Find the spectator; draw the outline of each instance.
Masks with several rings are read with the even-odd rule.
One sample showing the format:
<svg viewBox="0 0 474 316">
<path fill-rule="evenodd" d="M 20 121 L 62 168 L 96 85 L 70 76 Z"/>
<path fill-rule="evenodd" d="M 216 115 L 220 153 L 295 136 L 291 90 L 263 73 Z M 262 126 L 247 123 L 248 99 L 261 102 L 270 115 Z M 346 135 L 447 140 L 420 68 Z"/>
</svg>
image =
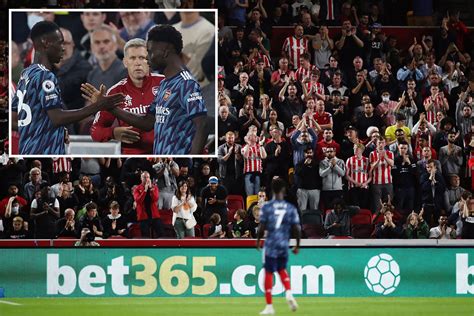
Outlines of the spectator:
<svg viewBox="0 0 474 316">
<path fill-rule="evenodd" d="M 395 125 L 396 121 L 395 116 L 395 110 L 397 106 L 398 102 L 391 100 L 391 96 L 389 90 L 384 90 L 386 91 L 382 91 L 381 95 L 382 101 L 376 108 L 376 114 L 380 116 L 383 120 L 384 121 L 384 125 L 388 126 Z"/>
<path fill-rule="evenodd" d="M 471 196 L 465 200 L 461 199 L 459 207 L 460 209 L 460 216 L 463 224 L 461 237 L 464 239 L 474 239 L 474 198 Z"/>
<path fill-rule="evenodd" d="M 336 151 L 332 148 L 326 148 L 325 154 L 326 158 L 320 162 L 319 167 L 319 173 L 322 179 L 322 196 L 325 209 L 333 208 L 334 200 L 338 198 L 342 198 L 343 193 L 342 189 L 342 180 L 345 175 L 345 164 L 343 160 L 336 157 Z"/>
<path fill-rule="evenodd" d="M 234 220 L 232 223 L 232 228 L 231 233 L 233 238 L 250 238 L 250 231 L 246 221 L 245 220 L 247 215 L 246 211 L 242 209 L 238 209 L 235 213 L 234 216 Z"/>
<path fill-rule="evenodd" d="M 436 167 L 436 172 L 442 174 L 442 169 L 441 164 L 439 160 L 433 159 L 432 152 L 432 148 L 426 146 L 422 148 L 421 155 L 421 159 L 417 160 L 418 173 L 421 177 L 422 174 L 427 172 L 426 165 L 427 167 L 428 161 L 432 160 Z"/>
<path fill-rule="evenodd" d="M 177 181 L 176 179 L 179 175 L 179 165 L 171 158 L 157 158 L 155 164 L 153 164 L 153 168 L 156 173 L 157 183 L 158 188 L 159 192 L 158 201 L 158 209 L 169 209 L 171 205 L 172 198 L 177 188 Z"/>
<path fill-rule="evenodd" d="M 202 189 L 200 196 L 198 199 L 198 204 L 201 206 L 203 214 L 203 224 L 209 223 L 211 218 L 214 214 L 219 214 L 219 220 L 222 218 L 227 219 L 227 209 L 226 205 L 227 201 L 227 191 L 224 186 L 219 184 L 218 178 L 214 176 L 209 178 L 209 185 Z"/>
<path fill-rule="evenodd" d="M 370 153 L 369 160 L 371 164 L 370 172 L 372 176 L 372 187 L 371 185 L 372 199 L 371 203 L 374 214 L 380 207 L 381 198 L 387 195 L 393 197 L 393 190 L 391 170 L 394 164 L 394 156 L 392 152 L 385 150 L 386 143 L 384 137 L 378 137 L 376 144 L 376 149 Z"/>
<path fill-rule="evenodd" d="M 396 157 L 400 156 L 399 145 L 405 142 L 408 146 L 408 154 L 412 156 L 413 154 L 413 150 L 412 150 L 410 142 L 409 143 L 408 138 L 405 134 L 404 130 L 401 128 L 395 130 L 395 137 L 396 137 L 395 141 L 388 146 L 389 151 L 391 151 L 394 155 Z"/>
<path fill-rule="evenodd" d="M 88 175 L 84 175 L 79 179 L 79 184 L 74 187 L 74 194 L 78 202 L 78 207 L 80 208 L 84 207 L 87 203 L 91 202 L 97 202 L 98 200 L 98 191 L 95 187 L 91 181 L 90 177 Z"/>
<path fill-rule="evenodd" d="M 243 173 L 243 163 L 242 148 L 240 144 L 235 143 L 235 135 L 231 130 L 225 134 L 226 142 L 218 147 L 218 153 L 219 173 L 221 178 L 223 182 L 222 185 L 228 189 L 229 194 L 238 194 L 241 190 L 241 184 Z"/>
<path fill-rule="evenodd" d="M 272 74 L 271 80 L 271 84 L 275 91 L 280 91 L 288 77 L 289 79 L 295 80 L 295 74 L 292 69 L 292 68 L 289 67 L 289 63 L 288 58 L 282 56 L 279 60 L 279 68 L 275 71 Z"/>
<path fill-rule="evenodd" d="M 64 54 L 62 59 L 56 66 L 58 70 L 57 75 L 62 94 L 62 98 L 65 106 L 68 110 L 78 109 L 84 107 L 84 100 L 81 96 L 80 85 L 86 82 L 87 76 L 92 67 L 80 54 L 78 50 L 75 48 L 75 44 L 71 33 L 68 29 L 60 28 L 64 38 Z M 68 132 L 74 134 L 76 130 L 73 129 Z"/>
<path fill-rule="evenodd" d="M 134 188 L 133 194 L 136 205 L 137 219 L 140 224 L 141 235 L 144 237 L 158 238 L 163 235 L 161 217 L 158 208 L 159 190 L 157 185 L 151 181 L 150 175 L 147 171 L 141 172 L 141 183 Z"/>
<path fill-rule="evenodd" d="M 245 191 L 247 196 L 257 194 L 260 187 L 262 171 L 263 171 L 262 160 L 267 158 L 267 154 L 264 147 L 259 144 L 259 140 L 256 134 L 249 132 L 245 138 L 246 144 L 242 149 L 242 154 L 244 158 L 244 169 Z"/>
<path fill-rule="evenodd" d="M 456 230 L 448 226 L 448 218 L 445 214 L 441 214 L 438 220 L 438 226 L 431 228 L 429 232 L 429 238 L 432 239 L 456 239 Z"/>
<path fill-rule="evenodd" d="M 430 223 L 438 221 L 441 212 L 444 208 L 446 204 L 445 199 L 445 193 L 446 187 L 445 182 L 442 176 L 437 172 L 437 168 L 435 163 L 433 160 L 429 160 L 426 165 L 426 172 L 422 174 L 420 178 L 421 192 L 421 198 L 422 206 L 424 210 L 424 217 L 426 221 Z"/>
<path fill-rule="evenodd" d="M 401 237 L 402 235 L 402 230 L 393 220 L 393 214 L 391 210 L 387 209 L 384 213 L 384 222 L 376 225 L 375 232 L 376 237 L 380 239 L 397 239 Z"/>
<path fill-rule="evenodd" d="M 94 30 L 99 27 L 103 25 L 106 19 L 106 14 L 95 10 L 87 11 L 81 13 L 80 17 L 82 24 L 84 28 L 87 32 L 80 40 L 78 49 L 81 51 L 81 55 L 87 60 L 88 60 L 91 65 L 95 65 L 97 62 L 91 54 L 91 35 Z"/>
<path fill-rule="evenodd" d="M 271 140 L 264 147 L 265 151 L 267 155 L 265 159 L 264 178 L 263 177 L 266 188 L 271 187 L 271 182 L 274 177 L 278 177 L 287 181 L 288 176 L 288 172 L 289 166 L 291 162 L 290 158 L 291 150 L 289 143 L 284 139 L 282 137 L 282 129 L 276 125 L 272 125 L 270 128 Z"/>
<path fill-rule="evenodd" d="M 155 24 L 152 20 L 149 12 L 143 11 L 139 12 L 121 12 L 119 13 L 121 21 L 123 24 L 123 28 L 118 32 L 122 40 L 123 44 L 126 42 L 134 38 L 140 38 L 145 40 L 148 32 Z M 119 48 L 122 50 L 123 49 L 123 45 Z"/>
<path fill-rule="evenodd" d="M 219 108 L 218 127 L 219 145 L 222 145 L 225 141 L 225 135 L 229 132 L 233 132 L 235 137 L 239 139 L 239 134 L 240 126 L 237 119 L 234 115 L 230 114 L 229 107 L 226 105 L 221 105 Z"/>
<path fill-rule="evenodd" d="M 351 232 L 351 216 L 358 212 L 360 208 L 357 206 L 345 206 L 343 199 L 337 198 L 339 199 L 334 200 L 334 209 L 327 213 L 325 218 L 324 227 L 327 232 L 329 236 L 350 236 Z"/>
<path fill-rule="evenodd" d="M 220 215 L 217 213 L 213 213 L 209 220 L 211 226 L 209 229 L 209 234 L 208 238 L 224 238 L 226 237 L 226 233 L 225 228 L 222 224 Z"/>
<path fill-rule="evenodd" d="M 397 105 L 394 110 L 395 114 L 401 115 L 405 116 L 406 126 L 410 129 L 414 128 L 413 127 L 413 119 L 418 110 L 417 111 L 417 106 L 414 100 L 408 96 L 407 97 L 405 91 L 404 91 Z"/>
<path fill-rule="evenodd" d="M 254 88 L 248 83 L 249 79 L 249 75 L 245 72 L 241 72 L 239 75 L 239 82 L 237 85 L 233 86 L 233 89 L 231 93 L 232 103 L 239 111 L 243 106 L 245 100 L 247 96 L 253 96 L 254 92 Z M 253 98 L 252 101 L 253 103 Z"/>
<path fill-rule="evenodd" d="M 374 108 L 371 102 L 369 101 L 363 104 L 363 112 L 358 114 L 357 118 L 354 125 L 357 129 L 359 135 L 361 135 L 361 140 L 365 141 L 369 139 L 364 135 L 367 130 L 368 132 L 369 127 L 375 126 L 380 131 L 384 125 L 383 121 L 378 114 L 374 113 Z"/>
<path fill-rule="evenodd" d="M 309 42 L 307 38 L 303 37 L 304 29 L 302 25 L 296 25 L 294 28 L 294 35 L 287 37 L 284 42 L 282 47 L 281 56 L 289 60 L 289 68 L 295 70 L 301 67 L 301 59 L 298 57 L 304 54 L 309 52 L 309 45 L 308 47 Z"/>
<path fill-rule="evenodd" d="M 456 145 L 455 146 L 456 139 L 459 134 L 453 130 L 448 131 L 448 145 L 441 147 L 439 153 L 439 159 L 443 170 L 443 174 L 446 178 L 450 174 L 460 174 L 462 163 L 463 165 L 463 157 L 462 148 Z"/>
<path fill-rule="evenodd" d="M 423 77 L 423 73 L 417 68 L 417 66 L 415 58 L 407 57 L 405 59 L 404 66 L 397 71 L 397 80 L 399 81 L 399 85 L 402 90 L 406 89 L 407 82 L 411 79 L 416 81 L 414 82 L 418 82 L 422 81 Z"/>
<path fill-rule="evenodd" d="M 279 90 L 278 101 L 279 101 L 276 108 L 280 115 L 281 119 L 285 126 L 287 126 L 293 123 L 293 117 L 296 116 L 301 117 L 305 109 L 302 100 L 298 96 L 298 89 L 294 82 L 290 81 L 290 77 L 286 77 L 284 84 L 280 91 Z M 284 95 L 288 92 L 287 96 Z"/>
<path fill-rule="evenodd" d="M 370 166 L 369 161 L 367 157 L 363 157 L 363 153 L 365 149 L 365 146 L 359 143 L 354 145 L 354 156 L 350 157 L 346 162 L 346 178 L 348 182 L 348 200 L 351 205 L 358 205 L 362 208 L 367 209 L 369 208 L 369 191 L 368 186 L 371 181 Z"/>
<path fill-rule="evenodd" d="M 29 231 L 25 229 L 24 224 L 24 219 L 19 216 L 17 216 L 13 218 L 12 227 L 11 229 L 7 230 L 7 235 L 5 236 L 9 239 L 27 239 L 31 238 Z"/>
<path fill-rule="evenodd" d="M 302 119 L 296 127 L 296 129 L 290 138 L 293 150 L 293 165 L 296 166 L 300 162 L 304 160 L 304 150 L 309 147 L 313 149 L 316 146 L 318 138 L 317 135 L 312 127 L 306 125 L 306 118 L 314 120 L 305 114 Z"/>
<path fill-rule="evenodd" d="M 78 225 L 78 230 L 82 231 L 82 229 L 87 228 L 93 233 L 95 237 L 104 237 L 104 230 L 102 224 L 102 222 L 98 216 L 97 208 L 97 204 L 93 202 L 89 202 L 85 206 L 86 211 L 84 215 L 80 217 Z"/>
<path fill-rule="evenodd" d="M 48 182 L 42 179 L 41 170 L 40 168 L 34 167 L 29 172 L 29 176 L 30 182 L 26 183 L 24 187 L 24 191 L 25 197 L 28 201 L 32 201 L 34 198 L 34 194 L 40 190 L 40 186 Z"/>
<path fill-rule="evenodd" d="M 118 205 L 125 205 L 125 194 L 122 186 L 117 184 L 112 176 L 108 176 L 105 180 L 105 185 L 99 191 L 98 205 L 99 205 L 101 211 L 104 210 L 110 211 L 109 205 L 114 201 L 118 203 Z"/>
<path fill-rule="evenodd" d="M 316 66 L 311 64 L 311 57 L 309 53 L 303 53 L 300 57 L 301 62 L 301 66 L 296 70 L 295 75 L 295 79 L 302 84 L 307 83 L 310 78 L 311 78 L 313 74 L 317 76 L 319 80 L 319 71 L 314 71 L 317 70 Z M 316 85 L 315 90 L 319 90 L 317 89 L 321 87 L 324 92 L 324 86 L 322 86 L 319 82 L 318 84 L 316 79 Z M 323 94 L 323 91 L 322 93 L 319 94 Z M 312 89 L 307 89 L 310 90 Z"/>
<path fill-rule="evenodd" d="M 322 70 L 326 68 L 330 61 L 331 52 L 334 48 L 334 42 L 329 36 L 329 28 L 325 25 L 320 25 L 319 33 L 315 34 L 312 42 L 312 46 L 314 50 L 314 63 L 316 67 Z"/>
<path fill-rule="evenodd" d="M 318 161 L 322 160 L 326 157 L 325 152 L 327 148 L 331 148 L 335 150 L 336 156 L 340 154 L 340 146 L 336 141 L 332 140 L 334 135 L 332 129 L 327 127 L 323 129 L 323 133 L 322 137 L 323 139 L 319 142 L 317 143 L 316 150 L 316 157 Z"/>
<path fill-rule="evenodd" d="M 108 214 L 104 217 L 102 221 L 104 230 L 104 238 L 108 238 L 110 237 L 117 236 L 128 237 L 127 221 L 124 216 L 120 212 L 120 204 L 116 201 L 112 201 L 109 206 L 109 210 L 110 214 Z"/>
<path fill-rule="evenodd" d="M 449 105 L 447 100 L 444 96 L 444 92 L 440 92 L 439 86 L 432 85 L 430 89 L 431 95 L 424 100 L 424 106 L 426 113 L 427 117 L 427 121 L 433 124 L 438 122 L 436 115 L 437 111 L 441 111 L 445 112 L 449 110 Z"/>
<path fill-rule="evenodd" d="M 344 69 L 350 69 L 353 59 L 357 56 L 362 56 L 362 50 L 364 46 L 364 42 L 361 40 L 362 36 L 359 30 L 358 30 L 352 25 L 350 20 L 346 20 L 342 22 L 341 34 L 336 37 L 335 41 L 335 45 L 336 49 L 340 52 L 341 60 L 341 67 Z"/>
<path fill-rule="evenodd" d="M 178 188 L 174 196 L 171 204 L 171 208 L 173 212 L 172 224 L 175 230 L 178 239 L 182 239 L 185 237 L 194 237 L 195 235 L 194 227 L 196 223 L 193 213 L 197 210 L 197 205 L 193 197 L 190 192 L 187 181 L 180 181 L 178 184 Z"/>
<path fill-rule="evenodd" d="M 64 217 L 57 220 L 56 223 L 56 233 L 55 238 L 70 237 L 74 238 L 77 237 L 78 229 L 77 231 L 76 223 L 74 219 L 75 217 L 75 213 L 73 209 L 69 208 L 64 211 Z"/>
<path fill-rule="evenodd" d="M 333 74 L 333 75 L 331 79 L 332 84 L 326 87 L 326 95 L 332 95 L 332 94 L 334 90 L 338 90 L 340 92 L 341 100 L 341 104 L 347 107 L 348 103 L 349 90 L 346 86 L 342 85 L 342 73 L 337 71 Z"/>
<path fill-rule="evenodd" d="M 459 201 L 464 192 L 468 192 L 464 188 L 460 186 L 460 178 L 458 174 L 450 174 L 448 175 L 449 181 L 449 188 L 446 190 L 445 195 L 445 199 L 448 204 L 446 209 L 448 212 L 448 214 L 450 214 L 454 205 L 455 204 Z"/>
<path fill-rule="evenodd" d="M 272 126 L 276 126 L 281 132 L 284 128 L 284 124 L 278 120 L 278 116 L 277 111 L 273 110 L 270 110 L 269 116 L 267 121 L 263 122 L 262 127 L 262 133 L 265 138 L 267 138 L 272 135 L 270 131 Z"/>
<path fill-rule="evenodd" d="M 93 85 L 97 90 L 103 84 L 106 88 L 110 88 L 116 83 L 127 76 L 127 72 L 121 60 L 118 59 L 116 54 L 117 46 L 117 39 L 112 29 L 108 26 L 102 25 L 103 26 L 96 27 L 91 34 L 91 49 L 94 56 L 97 59 L 98 63 L 89 73 L 87 77 L 87 82 Z"/>
<path fill-rule="evenodd" d="M 30 217 L 34 225 L 34 238 L 41 239 L 53 239 L 55 235 L 55 229 L 56 231 L 55 223 L 59 216 L 59 203 L 57 199 L 50 197 L 50 187 L 46 182 L 40 185 L 39 197 L 34 199 L 31 203 Z"/>
<path fill-rule="evenodd" d="M 295 166 L 295 174 L 298 178 L 297 189 L 297 197 L 298 207 L 301 212 L 305 213 L 306 211 L 317 210 L 319 209 L 320 195 L 322 187 L 322 181 L 319 172 L 319 165 L 317 161 L 313 156 L 313 150 L 311 147 L 307 147 L 304 151 L 304 159 Z"/>
<path fill-rule="evenodd" d="M 430 231 L 429 227 L 423 218 L 423 208 L 418 215 L 414 211 L 408 215 L 403 233 L 405 239 L 424 239 L 428 238 Z"/>
<path fill-rule="evenodd" d="M 82 228 L 81 233 L 80 240 L 75 243 L 74 246 L 77 247 L 97 247 L 101 245 L 95 241 L 95 237 L 93 232 L 91 232 L 89 228 Z"/>
<path fill-rule="evenodd" d="M 181 21 L 173 26 L 182 34 L 183 42 L 183 49 L 181 54 L 184 59 L 186 65 L 198 82 L 200 83 L 201 87 L 205 87 L 209 82 L 206 78 L 201 65 L 201 61 L 208 50 L 212 45 L 215 33 L 215 28 L 213 24 L 203 17 L 201 16 L 199 12 L 180 12 Z"/>
<path fill-rule="evenodd" d="M 394 165 L 391 171 L 393 179 L 394 193 L 394 201 L 396 209 L 401 211 L 405 215 L 409 214 L 414 208 L 414 203 L 416 199 L 415 187 L 417 178 L 417 166 L 413 158 L 409 152 L 409 144 L 405 141 L 400 141 L 398 144 L 398 151 L 399 155 L 394 158 Z"/>
</svg>

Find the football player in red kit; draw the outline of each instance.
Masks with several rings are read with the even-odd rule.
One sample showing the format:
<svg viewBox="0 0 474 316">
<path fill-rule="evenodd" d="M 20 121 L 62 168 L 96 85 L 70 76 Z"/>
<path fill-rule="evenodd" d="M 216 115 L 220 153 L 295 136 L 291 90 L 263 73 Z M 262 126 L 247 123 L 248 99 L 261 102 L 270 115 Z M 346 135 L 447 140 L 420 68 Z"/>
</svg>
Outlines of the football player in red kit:
<svg viewBox="0 0 474 316">
<path fill-rule="evenodd" d="M 124 110 L 137 115 L 146 115 L 148 108 L 153 101 L 161 81 L 166 77 L 162 75 L 150 73 L 149 66 L 147 60 L 147 51 L 146 42 L 142 39 L 136 38 L 127 42 L 124 47 L 124 57 L 123 62 L 128 71 L 128 76 L 117 83 L 108 90 L 107 95 L 121 93 L 125 95 L 125 99 L 120 107 Z M 144 131 L 131 126 L 125 122 L 117 119 L 112 113 L 105 111 L 101 111 L 97 113 L 90 130 L 93 141 L 104 142 L 114 139 L 121 141 L 122 154 L 127 155 L 152 154 L 153 150 L 154 134 L 153 130 L 149 131 Z M 84 84 L 82 88 L 86 98 L 89 96 L 93 98 L 98 91 L 88 84 Z M 117 120 L 119 125 L 113 123 Z"/>
</svg>

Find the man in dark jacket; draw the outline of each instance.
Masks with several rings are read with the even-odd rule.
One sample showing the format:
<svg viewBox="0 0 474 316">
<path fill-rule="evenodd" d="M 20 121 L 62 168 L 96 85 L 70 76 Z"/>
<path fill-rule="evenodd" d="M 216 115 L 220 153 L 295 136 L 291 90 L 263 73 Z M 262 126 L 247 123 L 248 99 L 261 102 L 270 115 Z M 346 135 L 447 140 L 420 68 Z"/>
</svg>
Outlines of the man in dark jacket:
<svg viewBox="0 0 474 316">
<path fill-rule="evenodd" d="M 434 160 L 430 159 L 427 163 L 426 167 L 427 173 L 423 173 L 420 178 L 421 192 L 421 199 L 422 205 L 424 209 L 424 217 L 427 222 L 428 223 L 432 224 L 437 222 L 440 214 L 441 210 L 445 208 L 445 195 L 446 187 L 445 182 L 441 174 L 437 172 L 437 168 Z"/>
</svg>

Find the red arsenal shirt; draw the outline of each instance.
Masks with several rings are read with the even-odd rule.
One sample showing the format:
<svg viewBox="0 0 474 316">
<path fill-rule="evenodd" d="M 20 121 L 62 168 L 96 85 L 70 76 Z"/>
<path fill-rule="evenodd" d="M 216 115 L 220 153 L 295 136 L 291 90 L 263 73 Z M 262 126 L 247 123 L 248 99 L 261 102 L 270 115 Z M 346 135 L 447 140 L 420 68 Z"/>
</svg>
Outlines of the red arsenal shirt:
<svg viewBox="0 0 474 316">
<path fill-rule="evenodd" d="M 136 115 L 146 115 L 149 107 L 154 99 L 161 81 L 165 78 L 163 75 L 153 74 L 149 76 L 145 77 L 142 88 L 136 87 L 129 76 L 123 79 L 109 89 L 107 95 L 122 93 L 125 95 L 125 100 L 121 106 L 122 109 Z M 125 127 L 131 126 L 124 121 L 118 120 L 114 115 L 106 111 L 101 111 L 97 113 L 90 130 L 93 141 L 105 142 L 113 139 L 113 129 L 117 124 L 114 124 L 116 120 L 118 121 L 118 126 Z M 133 144 L 128 144 L 122 143 L 122 154 L 128 155 L 145 154 L 153 154 L 154 130 L 146 132 L 136 128 L 132 129 L 140 133 L 140 140 Z"/>
</svg>

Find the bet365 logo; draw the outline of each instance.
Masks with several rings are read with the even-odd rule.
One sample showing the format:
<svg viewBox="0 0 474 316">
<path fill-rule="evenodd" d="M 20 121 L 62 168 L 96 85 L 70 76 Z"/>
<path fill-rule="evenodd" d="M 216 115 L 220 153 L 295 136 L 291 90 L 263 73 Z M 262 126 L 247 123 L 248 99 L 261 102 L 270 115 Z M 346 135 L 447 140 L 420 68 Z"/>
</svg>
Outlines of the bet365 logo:
<svg viewBox="0 0 474 316">
<path fill-rule="evenodd" d="M 395 291 L 400 282 L 400 269 L 398 263 L 388 254 L 383 253 L 372 257 L 368 262 L 364 270 L 364 276 L 367 287 L 372 291 L 379 294 L 387 295 Z"/>
</svg>

